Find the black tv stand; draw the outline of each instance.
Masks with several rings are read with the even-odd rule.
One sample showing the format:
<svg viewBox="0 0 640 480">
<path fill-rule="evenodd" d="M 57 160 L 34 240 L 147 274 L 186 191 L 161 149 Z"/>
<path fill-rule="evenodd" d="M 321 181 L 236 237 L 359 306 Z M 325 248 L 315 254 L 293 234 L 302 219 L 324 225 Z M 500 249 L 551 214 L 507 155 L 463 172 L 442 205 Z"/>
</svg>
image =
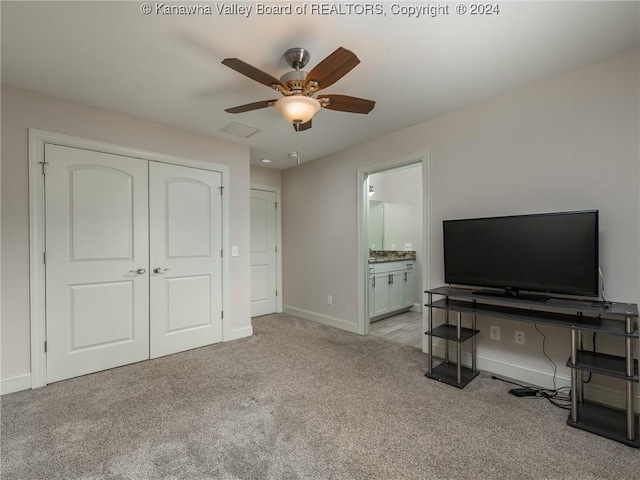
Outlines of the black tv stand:
<svg viewBox="0 0 640 480">
<path fill-rule="evenodd" d="M 469 289 L 440 287 L 425 291 L 428 295 L 428 348 L 427 377 L 461 388 L 465 387 L 478 373 L 476 367 L 476 317 L 495 318 L 558 327 L 570 330 L 571 340 L 570 357 L 566 365 L 571 370 L 571 410 L 567 421 L 568 425 L 611 439 L 636 448 L 640 448 L 640 415 L 635 413 L 635 386 L 640 384 L 638 360 L 634 358 L 634 346 L 640 337 L 637 324 L 639 316 L 637 304 L 615 302 L 611 303 L 601 303 L 575 299 L 551 297 L 544 303 L 524 299 L 520 296 L 504 296 L 498 291 L 494 291 L 498 296 L 483 296 Z M 623 382 L 625 394 L 625 410 L 589 401 L 585 396 L 584 384 L 587 373 L 593 373 Z M 584 349 L 583 333 L 596 333 L 620 338 L 624 343 L 624 355 L 617 355 Z M 460 345 L 471 338 L 471 368 L 461 365 Z M 434 366 L 434 338 L 444 339 L 444 361 Z M 453 363 L 448 357 L 448 344 L 453 341 L 457 346 L 457 362 Z M 444 312 L 444 324 L 434 327 L 434 311 Z M 471 328 L 462 327 L 462 314 L 471 316 Z M 457 322 L 453 326 L 449 321 L 450 312 L 457 314 Z M 434 294 L 445 298 L 434 301 Z"/>
<path fill-rule="evenodd" d="M 474 290 L 473 293 L 475 295 L 481 295 L 486 296 L 497 297 L 518 298 L 524 300 L 542 302 L 546 302 L 551 298 L 547 295 L 539 294 L 521 293 L 516 289 L 507 288 L 503 291 L 491 290 Z"/>
</svg>

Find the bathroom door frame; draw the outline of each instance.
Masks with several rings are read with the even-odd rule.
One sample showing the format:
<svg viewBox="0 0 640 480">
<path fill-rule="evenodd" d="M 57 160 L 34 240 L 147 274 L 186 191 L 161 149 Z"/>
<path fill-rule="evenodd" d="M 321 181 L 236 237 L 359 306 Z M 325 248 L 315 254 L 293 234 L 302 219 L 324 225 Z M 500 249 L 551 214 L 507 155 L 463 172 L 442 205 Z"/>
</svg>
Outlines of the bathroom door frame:
<svg viewBox="0 0 640 480">
<path fill-rule="evenodd" d="M 369 297 L 368 278 L 369 274 L 368 261 L 369 254 L 368 235 L 368 198 L 367 183 L 369 175 L 401 167 L 420 163 L 422 167 L 422 249 L 421 254 L 422 284 L 421 291 L 430 289 L 430 190 L 430 153 L 427 149 L 398 157 L 382 163 L 357 168 L 357 253 L 358 311 L 358 333 L 362 335 L 369 335 Z M 426 331 L 427 321 L 427 309 L 423 308 L 422 313 L 423 330 Z M 423 339 L 422 350 L 426 352 L 427 344 L 426 339 Z M 425 304 L 422 298 L 421 305 Z"/>
</svg>

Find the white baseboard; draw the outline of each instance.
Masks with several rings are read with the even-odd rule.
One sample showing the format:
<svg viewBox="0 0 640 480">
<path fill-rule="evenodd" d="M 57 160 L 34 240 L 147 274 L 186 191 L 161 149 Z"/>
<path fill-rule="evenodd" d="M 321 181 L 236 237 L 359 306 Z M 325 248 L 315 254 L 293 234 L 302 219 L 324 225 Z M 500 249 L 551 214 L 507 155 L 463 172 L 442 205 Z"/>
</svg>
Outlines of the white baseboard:
<svg viewBox="0 0 640 480">
<path fill-rule="evenodd" d="M 410 310 L 410 311 L 417 312 L 422 312 L 422 304 L 418 303 L 414 303 Z"/>
<path fill-rule="evenodd" d="M 524 365 L 514 365 L 513 363 L 495 359 L 488 357 L 478 357 L 477 364 L 479 369 L 507 377 L 517 379 L 525 383 L 551 389 L 554 388 L 554 378 L 553 371 L 542 370 Z M 555 384 L 556 388 L 571 386 L 571 380 L 569 376 L 556 374 L 555 379 Z"/>
<path fill-rule="evenodd" d="M 32 388 L 31 373 L 21 375 L 1 380 L 0 385 L 0 395 L 4 395 L 30 389 Z M 225 337 L 223 341 L 230 341 L 246 337 L 249 337 L 253 335 L 253 330 L 252 326 L 246 327 L 230 331 Z"/>
<path fill-rule="evenodd" d="M 283 312 L 295 316 L 333 327 L 348 331 L 352 333 L 358 333 L 358 325 L 350 323 L 338 318 L 299 308 L 286 305 L 283 305 Z"/>
<path fill-rule="evenodd" d="M 1 380 L 0 385 L 0 394 L 3 395 L 13 393 L 24 390 L 27 390 L 32 388 L 31 374 L 29 373 Z M 246 327 L 230 331 L 225 337 L 223 341 L 230 341 L 246 337 L 249 337 L 253 335 L 253 330 L 252 326 Z"/>
<path fill-rule="evenodd" d="M 606 385 L 602 385 L 595 383 L 590 383 L 584 386 L 585 391 L 584 398 L 594 402 L 612 406 L 622 409 L 626 409 L 626 393 L 621 386 L 619 390 Z M 640 413 L 640 395 L 637 391 L 634 399 L 634 409 L 636 413 Z"/>
<path fill-rule="evenodd" d="M 477 369 L 517 380 L 523 383 L 539 386 L 546 388 L 553 388 L 553 372 L 549 372 L 535 369 L 525 365 L 517 365 L 493 358 L 477 355 L 476 362 Z M 571 382 L 569 376 L 556 375 L 556 387 L 570 386 Z M 434 345 L 434 355 L 444 359 L 445 350 L 443 345 Z M 462 353 L 462 364 L 466 366 L 471 366 L 471 353 L 466 351 Z M 450 359 L 455 363 L 455 348 L 450 348 Z"/>
<path fill-rule="evenodd" d="M 476 363 L 477 369 L 503 377 L 514 379 L 519 383 L 547 388 L 553 388 L 553 371 L 546 371 L 529 367 L 525 365 L 517 365 L 493 358 L 482 356 L 477 356 Z M 585 386 L 584 399 L 622 409 L 626 409 L 626 395 L 623 382 L 620 382 L 620 388 L 618 389 L 596 383 L 590 383 Z M 555 380 L 556 388 L 571 386 L 571 380 L 569 376 L 556 374 Z M 471 367 L 471 352 L 462 352 L 462 364 Z M 444 346 L 434 345 L 434 355 L 444 359 Z M 640 413 L 640 392 L 636 391 L 634 403 L 636 413 Z M 450 360 L 455 362 L 455 349 L 450 349 Z"/>
<path fill-rule="evenodd" d="M 21 375 L 2 380 L 0 384 L 0 394 L 3 395 L 13 393 L 24 390 L 32 389 L 31 377 L 31 373 Z"/>
<path fill-rule="evenodd" d="M 249 337 L 253 335 L 253 326 L 249 326 L 229 331 L 224 337 L 224 342 L 231 341 L 242 338 Z"/>
</svg>

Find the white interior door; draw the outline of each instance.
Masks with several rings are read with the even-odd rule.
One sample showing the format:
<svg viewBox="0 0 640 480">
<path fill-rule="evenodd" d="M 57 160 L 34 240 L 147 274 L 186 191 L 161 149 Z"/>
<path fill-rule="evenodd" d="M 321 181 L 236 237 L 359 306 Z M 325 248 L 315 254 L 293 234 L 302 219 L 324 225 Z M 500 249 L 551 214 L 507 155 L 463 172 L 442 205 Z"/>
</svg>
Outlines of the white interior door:
<svg viewBox="0 0 640 480">
<path fill-rule="evenodd" d="M 276 296 L 277 284 L 276 219 L 276 193 L 272 192 L 252 189 L 250 200 L 250 217 L 251 251 L 250 255 L 251 269 L 251 313 L 252 317 L 276 312 L 277 308 Z"/>
<path fill-rule="evenodd" d="M 222 179 L 220 173 L 173 165 L 151 162 L 149 166 L 150 237 L 150 310 L 151 314 L 150 339 L 150 356 L 153 358 L 222 341 L 222 208 L 221 193 Z"/>
<path fill-rule="evenodd" d="M 48 164 L 45 177 L 46 193 L 46 303 L 47 381 L 52 382 L 146 359 L 149 354 L 148 251 L 148 162 L 105 153 L 47 144 L 45 148 L 45 160 Z"/>
</svg>

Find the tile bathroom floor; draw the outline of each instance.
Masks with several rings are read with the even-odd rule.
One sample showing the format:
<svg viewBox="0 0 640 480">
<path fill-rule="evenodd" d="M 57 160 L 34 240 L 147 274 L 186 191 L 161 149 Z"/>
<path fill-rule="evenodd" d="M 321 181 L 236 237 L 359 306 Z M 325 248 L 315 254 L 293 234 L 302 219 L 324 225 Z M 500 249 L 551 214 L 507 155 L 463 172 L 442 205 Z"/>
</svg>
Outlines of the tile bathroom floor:
<svg viewBox="0 0 640 480">
<path fill-rule="evenodd" d="M 422 324 L 422 313 L 410 311 L 395 316 L 371 323 L 370 328 L 370 334 L 375 336 L 384 338 L 399 343 L 421 349 L 424 335 Z"/>
</svg>

